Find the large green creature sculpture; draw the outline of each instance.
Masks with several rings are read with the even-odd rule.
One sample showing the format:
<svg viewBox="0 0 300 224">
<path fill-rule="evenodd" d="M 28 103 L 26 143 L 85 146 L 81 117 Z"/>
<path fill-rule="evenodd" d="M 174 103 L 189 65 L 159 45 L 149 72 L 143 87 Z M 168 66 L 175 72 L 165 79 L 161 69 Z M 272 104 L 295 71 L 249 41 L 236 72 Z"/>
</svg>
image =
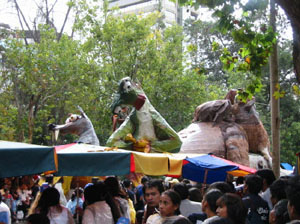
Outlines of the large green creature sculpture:
<svg viewBox="0 0 300 224">
<path fill-rule="evenodd" d="M 128 77 L 125 77 L 119 83 L 119 89 L 111 108 L 113 113 L 118 113 L 118 112 L 122 106 L 129 105 L 133 107 L 132 111 L 122 124 L 109 138 L 106 145 L 110 147 L 116 147 L 130 150 L 146 152 L 171 152 L 173 153 L 178 152 L 181 146 L 181 141 L 178 135 L 162 116 L 156 111 L 139 85 L 135 83 Z"/>
</svg>

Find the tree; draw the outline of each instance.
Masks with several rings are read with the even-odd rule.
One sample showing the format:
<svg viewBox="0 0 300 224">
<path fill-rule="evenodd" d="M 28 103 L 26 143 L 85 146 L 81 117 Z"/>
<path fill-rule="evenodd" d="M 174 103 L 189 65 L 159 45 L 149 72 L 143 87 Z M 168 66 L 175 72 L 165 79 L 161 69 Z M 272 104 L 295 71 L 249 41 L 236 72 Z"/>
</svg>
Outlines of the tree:
<svg viewBox="0 0 300 224">
<path fill-rule="evenodd" d="M 293 31 L 293 61 L 295 72 L 297 79 L 298 83 L 300 83 L 300 2 L 297 0 L 275 0 L 284 10 L 286 13 L 288 17 L 291 22 L 291 24 Z"/>
</svg>

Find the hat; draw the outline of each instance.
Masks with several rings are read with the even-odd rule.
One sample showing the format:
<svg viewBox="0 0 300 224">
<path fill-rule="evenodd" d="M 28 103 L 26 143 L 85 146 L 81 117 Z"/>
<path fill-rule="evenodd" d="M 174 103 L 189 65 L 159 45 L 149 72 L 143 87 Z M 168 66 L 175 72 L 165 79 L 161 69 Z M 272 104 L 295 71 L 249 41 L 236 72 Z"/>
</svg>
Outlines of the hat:
<svg viewBox="0 0 300 224">
<path fill-rule="evenodd" d="M 174 184 L 180 183 L 179 182 L 179 180 L 175 178 L 171 180 L 170 179 L 169 183 Z"/>
</svg>

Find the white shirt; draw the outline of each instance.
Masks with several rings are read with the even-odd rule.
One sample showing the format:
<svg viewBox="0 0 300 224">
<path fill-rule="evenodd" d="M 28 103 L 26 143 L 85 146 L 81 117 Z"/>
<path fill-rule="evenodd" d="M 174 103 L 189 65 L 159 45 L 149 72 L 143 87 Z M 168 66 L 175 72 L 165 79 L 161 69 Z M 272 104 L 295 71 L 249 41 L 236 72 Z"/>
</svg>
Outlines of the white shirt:
<svg viewBox="0 0 300 224">
<path fill-rule="evenodd" d="M 194 213 L 198 213 L 202 212 L 202 204 L 199 202 L 195 202 L 188 199 L 185 199 L 181 201 L 180 206 L 180 211 L 181 215 L 186 216 L 184 217 L 188 217 L 190 214 Z"/>
<path fill-rule="evenodd" d="M 75 224 L 73 217 L 71 213 L 66 207 L 62 206 L 62 210 L 60 213 L 56 206 L 51 206 L 47 215 L 50 221 L 50 224 Z"/>
<path fill-rule="evenodd" d="M 110 206 L 104 201 L 99 201 L 89 205 L 88 205 L 84 211 L 82 222 L 82 224 L 113 224 L 114 222 Z"/>
<path fill-rule="evenodd" d="M 271 211 L 273 207 L 271 200 L 271 195 L 270 188 L 267 188 L 266 191 L 265 191 L 260 194 L 261 198 L 267 202 L 270 210 Z"/>
</svg>

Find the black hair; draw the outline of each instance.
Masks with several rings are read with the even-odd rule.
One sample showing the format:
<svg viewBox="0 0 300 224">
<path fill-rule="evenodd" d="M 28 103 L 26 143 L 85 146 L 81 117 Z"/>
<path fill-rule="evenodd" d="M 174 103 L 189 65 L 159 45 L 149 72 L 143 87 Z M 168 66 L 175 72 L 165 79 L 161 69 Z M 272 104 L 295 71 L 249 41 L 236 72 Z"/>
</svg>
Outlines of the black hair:
<svg viewBox="0 0 300 224">
<path fill-rule="evenodd" d="M 108 177 L 104 182 L 107 187 L 108 191 L 113 197 L 118 196 L 123 197 L 121 198 L 126 198 L 126 194 L 121 188 L 117 177 Z"/>
<path fill-rule="evenodd" d="M 149 181 L 149 178 L 147 176 L 143 176 L 141 180 L 141 183 L 144 184 Z"/>
<path fill-rule="evenodd" d="M 0 204 L 2 201 L 2 194 L 0 192 Z"/>
<path fill-rule="evenodd" d="M 203 201 L 204 200 L 208 203 L 209 207 L 212 212 L 216 213 L 217 205 L 217 201 L 223 194 L 220 190 L 216 189 L 212 189 L 208 191 L 207 191 L 204 196 L 204 197 Z"/>
<path fill-rule="evenodd" d="M 229 219 L 221 217 L 217 217 L 219 218 L 216 218 L 213 220 L 208 223 L 210 224 L 233 224 L 233 222 Z"/>
<path fill-rule="evenodd" d="M 40 209 L 40 213 L 47 215 L 50 207 L 52 206 L 59 205 L 60 201 L 60 195 L 57 189 L 53 187 L 47 187 L 42 193 L 39 201 L 37 207 L 38 208 Z"/>
<path fill-rule="evenodd" d="M 295 208 L 295 213 L 298 215 L 300 215 L 300 176 L 298 175 L 293 177 L 292 177 L 289 179 L 288 180 L 286 190 L 287 199 L 289 200 L 289 204 Z"/>
<path fill-rule="evenodd" d="M 50 224 L 50 221 L 48 217 L 44 214 L 32 214 L 30 215 L 26 218 L 26 221 L 31 224 Z"/>
<path fill-rule="evenodd" d="M 85 188 L 84 191 L 85 204 L 88 205 L 92 204 L 98 201 L 100 201 L 100 195 L 98 191 L 96 186 L 93 184 L 94 185 L 90 185 Z"/>
<path fill-rule="evenodd" d="M 182 183 L 177 183 L 179 184 L 175 184 L 173 187 L 173 190 L 177 192 L 180 195 L 181 199 L 182 200 L 187 199 L 189 195 L 189 193 L 188 189 L 186 185 Z"/>
<path fill-rule="evenodd" d="M 152 179 L 154 180 L 150 180 L 149 182 L 146 182 L 145 186 L 143 188 L 143 192 L 145 195 L 145 190 L 148 188 L 157 188 L 157 189 L 160 193 L 161 195 L 164 190 L 163 181 L 158 179 Z"/>
<path fill-rule="evenodd" d="M 212 184 L 208 187 L 208 190 L 214 189 L 218 189 L 219 190 L 223 193 L 233 193 L 234 191 L 233 187 L 226 182 L 219 181 L 217 182 L 216 182 Z"/>
<path fill-rule="evenodd" d="M 202 194 L 200 189 L 195 187 L 193 187 L 189 189 L 189 200 L 199 202 L 201 202 L 203 198 Z"/>
<path fill-rule="evenodd" d="M 257 194 L 262 190 L 263 184 L 263 179 L 259 176 L 255 174 L 250 174 L 245 177 L 245 184 L 248 186 L 248 190 L 250 194 Z"/>
<path fill-rule="evenodd" d="M 123 186 L 126 188 L 130 187 L 130 186 L 132 182 L 130 180 L 126 179 L 123 181 Z"/>
<path fill-rule="evenodd" d="M 247 210 L 243 203 L 241 197 L 233 193 L 226 193 L 220 197 L 217 201 L 217 205 L 219 206 L 221 205 L 225 205 L 227 209 L 227 218 L 231 220 L 233 223 L 234 224 L 243 224 L 246 222 Z"/>
<path fill-rule="evenodd" d="M 79 196 L 83 193 L 83 189 L 81 188 L 76 188 L 73 192 L 71 196 L 71 201 L 74 201 L 76 199 L 77 195 L 77 192 Z"/>
<path fill-rule="evenodd" d="M 263 179 L 265 179 L 269 187 L 276 179 L 276 178 L 273 171 L 270 169 L 259 169 L 261 170 L 257 170 L 255 174 L 259 176 Z"/>
<path fill-rule="evenodd" d="M 285 189 L 287 184 L 287 180 L 279 179 L 275 181 L 270 185 L 270 187 L 271 197 L 277 201 L 280 201 L 282 199 L 286 199 L 286 194 Z"/>
<path fill-rule="evenodd" d="M 171 199 L 171 200 L 174 205 L 178 205 L 178 207 L 176 211 L 175 210 L 175 215 L 179 215 L 180 213 L 180 209 L 179 211 L 181 199 L 179 194 L 176 191 L 172 190 L 168 190 L 166 191 L 165 191 L 161 194 L 166 195 Z"/>
<path fill-rule="evenodd" d="M 237 176 L 236 183 L 238 185 L 245 183 L 244 182 L 244 177 L 243 176 L 239 176 L 238 178 Z"/>
<path fill-rule="evenodd" d="M 98 194 L 99 192 L 99 197 L 101 200 L 105 200 L 108 205 L 110 206 L 115 223 L 117 222 L 117 221 L 121 216 L 120 211 L 118 207 L 110 193 L 108 191 L 106 184 L 102 181 L 98 181 L 96 185 L 95 183 L 95 189 L 96 187 Z"/>
<path fill-rule="evenodd" d="M 287 199 L 283 199 L 283 200 L 278 201 L 273 208 L 274 212 L 275 212 L 276 220 L 276 224 L 284 224 L 290 221 L 289 218 L 287 207 L 288 201 Z"/>
</svg>

